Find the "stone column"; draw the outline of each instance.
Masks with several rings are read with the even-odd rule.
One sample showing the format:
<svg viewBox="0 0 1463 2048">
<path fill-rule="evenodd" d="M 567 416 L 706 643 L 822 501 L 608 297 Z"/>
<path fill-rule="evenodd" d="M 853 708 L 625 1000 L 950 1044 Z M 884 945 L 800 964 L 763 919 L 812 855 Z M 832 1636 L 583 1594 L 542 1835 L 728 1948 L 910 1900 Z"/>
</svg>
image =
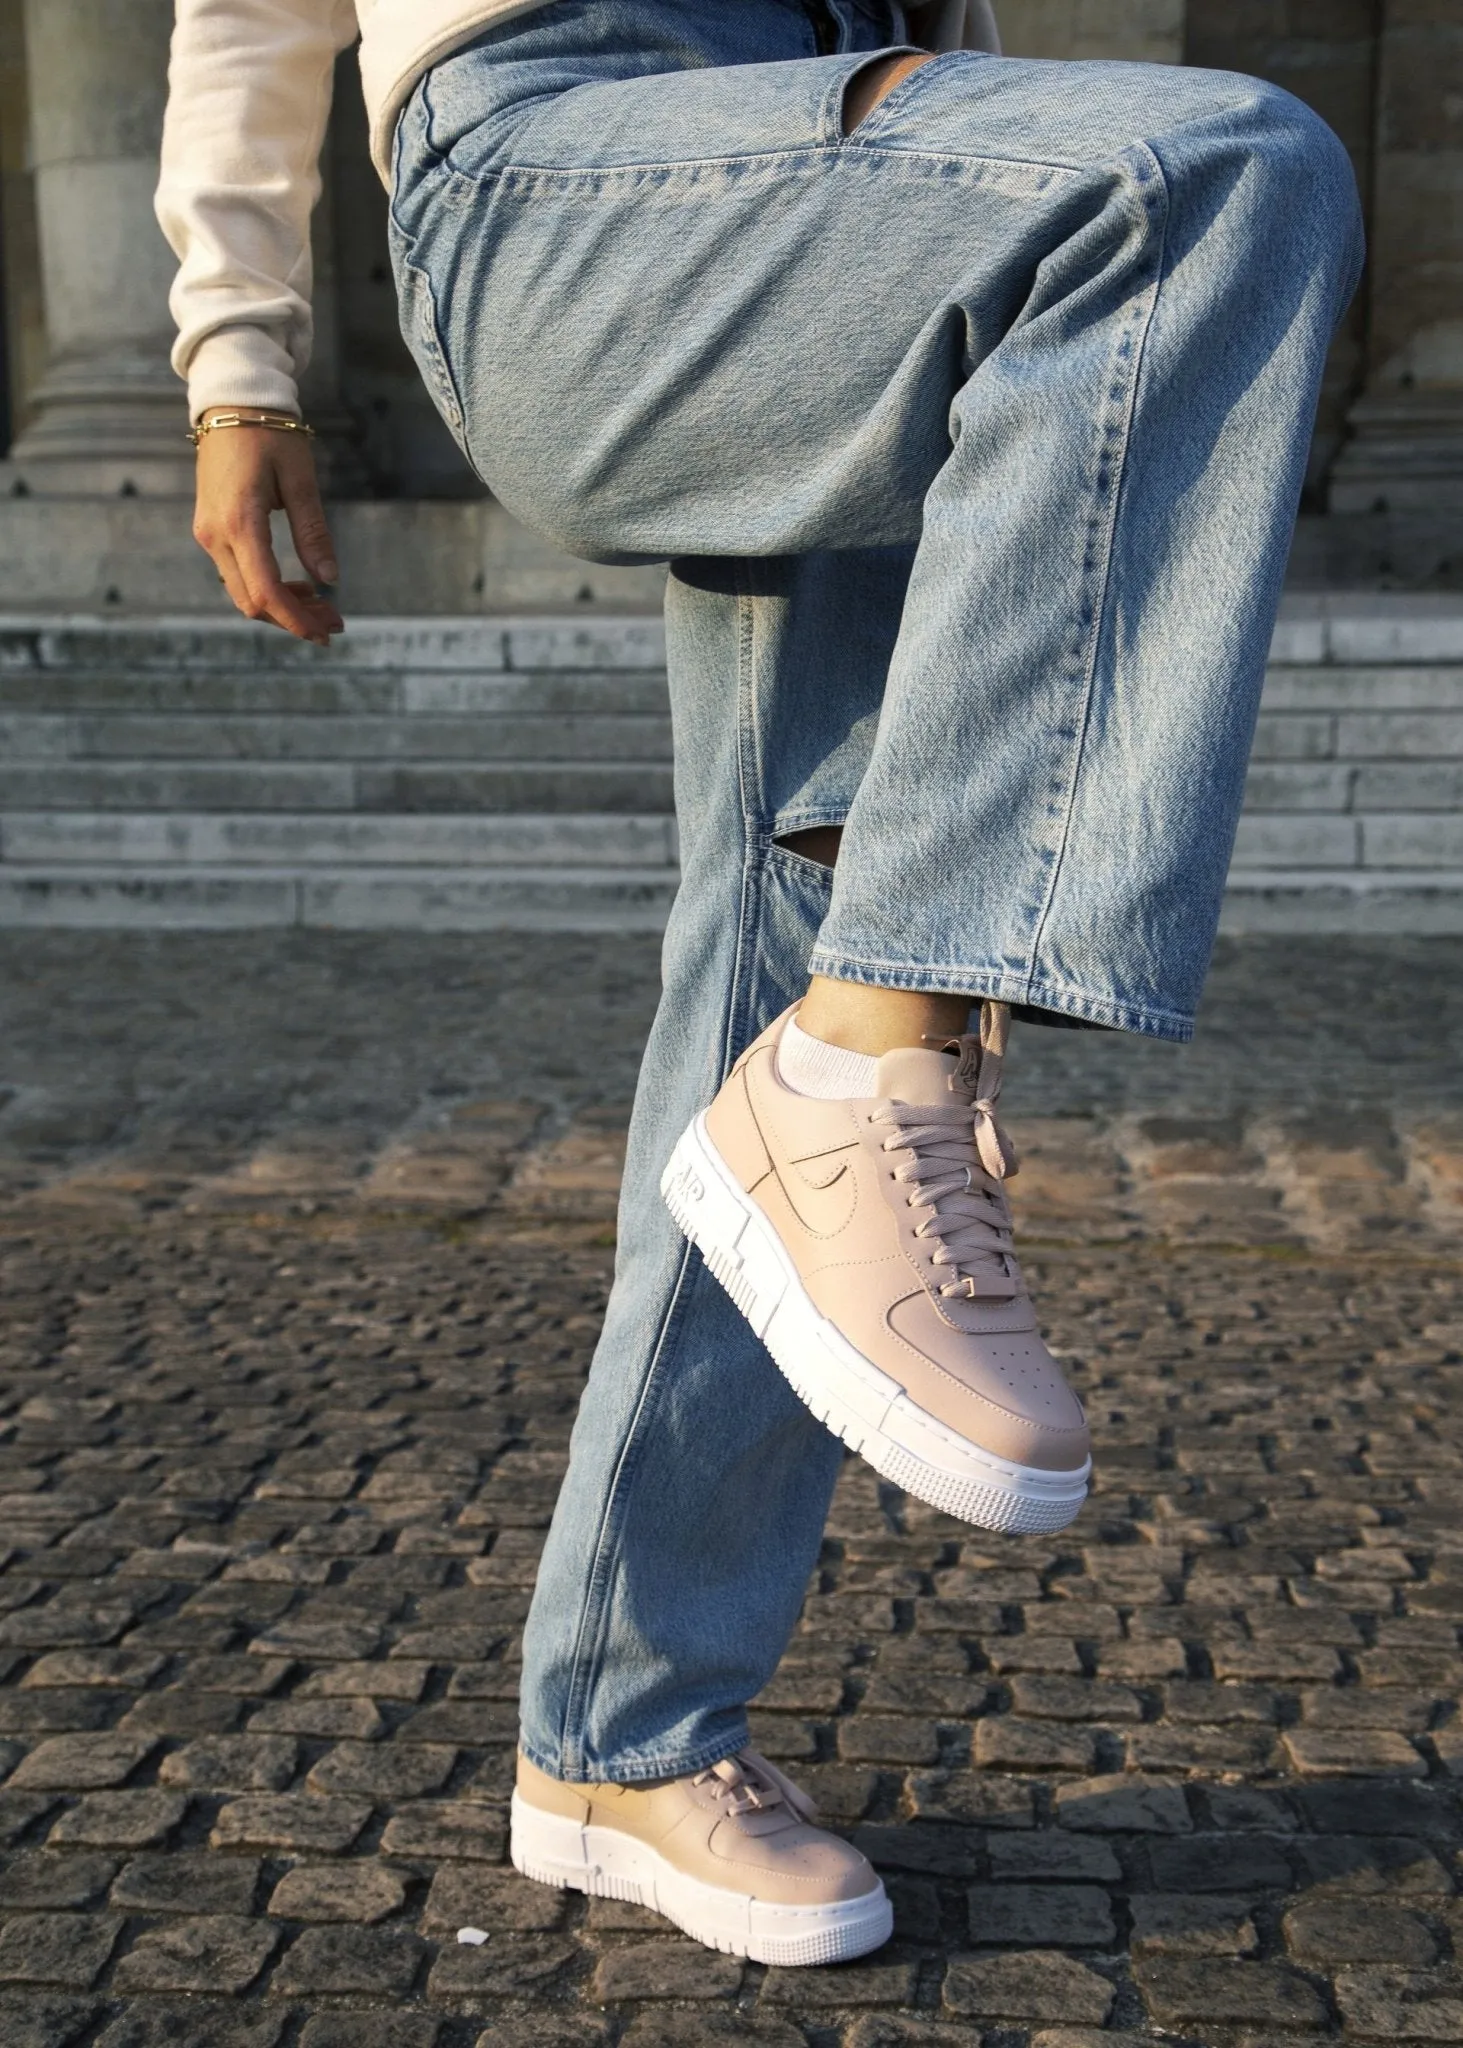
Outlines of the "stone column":
<svg viewBox="0 0 1463 2048">
<path fill-rule="evenodd" d="M 29 424 L 11 452 L 10 485 L 41 495 L 182 494 L 191 489 L 192 456 L 182 436 L 187 426 L 185 396 L 167 361 L 173 332 L 166 302 L 175 263 L 152 214 L 173 8 L 168 0 L 25 0 L 30 126 L 48 353 Z"/>
<path fill-rule="evenodd" d="M 1456 0 L 1381 0 L 1366 386 L 1348 418 L 1353 435 L 1332 472 L 1331 507 L 1340 513 L 1390 513 L 1407 523 L 1436 522 L 1456 530 L 1463 515 L 1463 92 L 1463 18 Z"/>
</svg>

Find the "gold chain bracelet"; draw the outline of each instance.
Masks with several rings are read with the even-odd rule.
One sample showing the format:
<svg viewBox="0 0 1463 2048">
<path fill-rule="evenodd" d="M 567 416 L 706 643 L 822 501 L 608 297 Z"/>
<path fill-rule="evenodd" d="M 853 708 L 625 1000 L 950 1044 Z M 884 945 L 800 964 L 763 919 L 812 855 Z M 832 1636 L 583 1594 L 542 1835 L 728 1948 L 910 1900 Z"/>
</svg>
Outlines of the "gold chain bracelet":
<svg viewBox="0 0 1463 2048">
<path fill-rule="evenodd" d="M 310 438 L 315 438 L 315 428 L 291 415 L 275 412 L 246 413 L 236 412 L 221 412 L 188 431 L 187 439 L 196 448 L 207 433 L 223 428 L 260 427 L 278 431 L 300 433 Z"/>
</svg>

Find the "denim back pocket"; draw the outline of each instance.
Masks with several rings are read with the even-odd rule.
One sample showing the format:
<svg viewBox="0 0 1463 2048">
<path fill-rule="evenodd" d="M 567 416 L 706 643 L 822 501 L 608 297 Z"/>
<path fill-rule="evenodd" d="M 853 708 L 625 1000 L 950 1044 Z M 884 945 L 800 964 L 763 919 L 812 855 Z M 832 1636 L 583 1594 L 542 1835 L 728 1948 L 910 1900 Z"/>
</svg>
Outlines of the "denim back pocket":
<svg viewBox="0 0 1463 2048">
<path fill-rule="evenodd" d="M 460 396 L 442 342 L 435 295 L 429 275 L 410 260 L 397 236 L 393 236 L 393 254 L 397 278 L 399 313 L 402 333 L 436 406 L 464 454 L 468 454 L 464 417 Z"/>
</svg>

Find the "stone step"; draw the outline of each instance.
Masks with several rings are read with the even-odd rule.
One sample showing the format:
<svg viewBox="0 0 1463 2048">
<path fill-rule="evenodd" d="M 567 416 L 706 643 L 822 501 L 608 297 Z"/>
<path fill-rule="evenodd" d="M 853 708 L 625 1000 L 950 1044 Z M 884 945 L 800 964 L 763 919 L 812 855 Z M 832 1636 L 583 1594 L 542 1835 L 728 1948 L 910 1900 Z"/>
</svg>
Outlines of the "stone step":
<svg viewBox="0 0 1463 2048">
<path fill-rule="evenodd" d="M 167 762 L 85 763 L 46 761 L 0 766 L 0 813 L 78 810 L 177 812 L 304 810 L 331 812 L 669 813 L 673 804 L 670 766 L 665 762 L 518 762 L 484 765 L 445 760 L 404 764 L 317 762 Z"/>
<path fill-rule="evenodd" d="M 144 713 L 57 716 L 36 712 L 0 713 L 0 757 L 12 760 L 133 761 L 151 764 L 172 760 L 262 762 L 301 760 L 389 762 L 395 760 L 455 762 L 668 761 L 672 750 L 669 717 L 617 711 L 608 715 L 411 717 Z"/>
<path fill-rule="evenodd" d="M 357 815 L 300 811 L 241 813 L 92 812 L 13 812 L 0 819 L 0 873 L 26 866 L 50 870 L 74 866 L 133 868 L 313 868 L 318 866 L 388 868 L 553 868 L 594 866 L 674 869 L 677 853 L 674 819 L 665 815 L 562 814 L 438 815 Z"/>
<path fill-rule="evenodd" d="M 668 704 L 664 669 L 508 671 L 400 671 L 333 668 L 316 673 L 296 668 L 227 669 L 204 666 L 178 669 L 121 665 L 72 668 L 0 668 L 0 714 L 199 714 L 257 716 L 272 714 L 329 718 L 434 715 L 452 717 L 666 716 Z"/>
<path fill-rule="evenodd" d="M 309 649 L 268 628 L 231 618 L 0 618 L 0 922 L 237 925 L 286 922 L 472 929 L 550 923 L 563 929 L 656 926 L 675 886 L 675 852 L 663 630 L 655 617 L 587 615 L 362 619 L 330 650 Z M 1455 599 L 1335 597 L 1289 599 L 1276 633 L 1226 912 L 1232 929 L 1455 930 L 1463 856 L 1463 606 Z"/>
<path fill-rule="evenodd" d="M 348 930 L 472 931 L 476 930 L 657 931 L 663 929 L 678 877 L 672 868 L 607 865 L 502 869 L 373 867 L 91 867 L 76 865 L 0 867 L 0 927 L 183 929 L 237 929 L 292 925 Z"/>
<path fill-rule="evenodd" d="M 326 649 L 305 644 L 269 626 L 221 614 L 216 620 L 187 615 L 111 618 L 0 614 L 0 672 L 85 669 L 246 670 L 323 674 L 338 670 L 458 671 L 462 672 L 645 669 L 664 668 L 665 642 L 661 618 L 649 615 L 450 617 L 361 617 Z"/>
<path fill-rule="evenodd" d="M 499 868 L 382 866 L 100 865 L 0 865 L 0 927 L 219 929 L 290 925 L 339 929 L 661 931 L 676 889 L 676 872 L 669 865 Z M 1463 933 L 1463 866 L 1449 870 L 1366 873 L 1322 869 L 1232 870 L 1221 923 L 1225 932 Z"/>
<path fill-rule="evenodd" d="M 1463 863 L 1435 869 L 1349 870 L 1309 867 L 1260 869 L 1235 866 L 1229 872 L 1220 928 L 1225 933 L 1337 933 L 1388 935 L 1463 935 Z"/>
</svg>

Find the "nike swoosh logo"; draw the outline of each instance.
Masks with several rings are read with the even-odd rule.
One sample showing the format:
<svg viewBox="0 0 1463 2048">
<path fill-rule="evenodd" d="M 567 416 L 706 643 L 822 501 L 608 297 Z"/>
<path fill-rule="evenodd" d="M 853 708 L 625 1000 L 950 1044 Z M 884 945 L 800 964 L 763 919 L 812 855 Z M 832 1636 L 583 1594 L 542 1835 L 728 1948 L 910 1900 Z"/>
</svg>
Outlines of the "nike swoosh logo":
<svg viewBox="0 0 1463 2048">
<path fill-rule="evenodd" d="M 771 1140 L 749 1089 L 746 1103 L 772 1166 L 772 1171 L 794 1216 L 812 1235 L 831 1238 L 851 1221 L 857 1201 L 857 1185 L 846 1155 L 853 1147 L 840 1147 L 830 1153 L 814 1155 L 805 1162 L 787 1159 L 783 1147 Z"/>
</svg>

